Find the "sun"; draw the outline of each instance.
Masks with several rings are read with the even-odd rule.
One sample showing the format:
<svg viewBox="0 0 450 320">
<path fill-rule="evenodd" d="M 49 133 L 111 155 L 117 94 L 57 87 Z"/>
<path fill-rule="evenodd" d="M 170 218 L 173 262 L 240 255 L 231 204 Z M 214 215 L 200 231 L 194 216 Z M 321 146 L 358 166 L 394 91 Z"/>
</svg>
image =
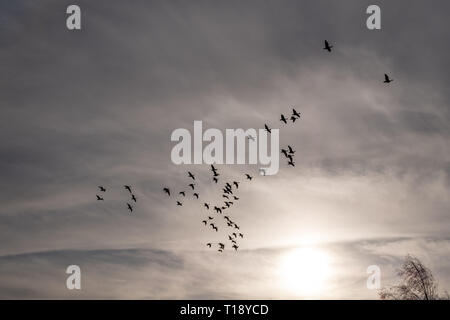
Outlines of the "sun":
<svg viewBox="0 0 450 320">
<path fill-rule="evenodd" d="M 297 248 L 286 253 L 280 260 L 279 272 L 283 283 L 284 288 L 288 290 L 293 294 L 297 296 L 308 297 L 316 297 L 322 293 L 326 286 L 326 282 L 330 274 L 330 259 L 328 253 L 316 248 Z"/>
</svg>

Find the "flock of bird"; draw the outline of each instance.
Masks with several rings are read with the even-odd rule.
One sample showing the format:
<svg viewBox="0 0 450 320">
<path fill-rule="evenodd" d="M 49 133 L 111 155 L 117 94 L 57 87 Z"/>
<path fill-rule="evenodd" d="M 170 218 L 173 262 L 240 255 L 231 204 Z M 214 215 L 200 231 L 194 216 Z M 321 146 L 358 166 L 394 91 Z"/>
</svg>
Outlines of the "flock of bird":
<svg viewBox="0 0 450 320">
<path fill-rule="evenodd" d="M 134 201 L 134 203 L 137 203 L 137 199 L 135 195 L 132 191 L 132 190 L 131 186 L 127 185 L 124 185 L 124 189 L 128 191 L 130 193 L 131 199 L 130 197 L 130 202 L 126 201 L 127 208 L 130 212 L 130 215 L 132 211 L 133 213 L 133 205 L 129 203 L 132 201 Z M 105 193 L 106 195 L 106 188 L 102 186 L 98 186 L 99 191 Z M 104 196 L 101 196 L 97 194 L 96 197 L 98 202 L 99 201 L 104 201 Z"/>
<path fill-rule="evenodd" d="M 219 228 L 226 231 L 227 236 L 226 241 L 220 242 L 209 242 L 205 244 L 209 248 L 217 246 L 217 252 L 223 252 L 227 246 L 225 242 L 229 241 L 230 247 L 236 251 L 239 249 L 238 240 L 244 238 L 244 234 L 240 230 L 240 226 L 231 218 L 231 214 L 227 214 L 227 210 L 237 203 L 240 199 L 237 193 L 241 182 L 237 181 L 228 181 L 221 188 L 221 199 L 223 199 L 223 203 L 210 204 L 209 202 L 204 202 L 202 207 L 209 212 L 213 212 L 213 214 L 209 213 L 200 222 L 206 228 L 216 233 L 219 232 Z M 183 206 L 183 201 L 186 197 L 186 191 L 182 190 L 177 193 L 172 192 L 169 187 L 164 187 L 163 191 L 170 197 L 177 195 L 179 197 L 175 199 L 176 206 Z M 195 176 L 192 172 L 188 171 L 187 176 L 190 180 L 188 185 L 186 186 L 192 189 L 192 197 L 198 200 L 200 197 L 198 192 L 196 192 L 196 180 Z M 219 181 L 219 177 L 220 175 L 217 168 L 211 164 L 212 179 L 216 185 Z M 249 174 L 245 174 L 244 176 L 247 181 L 250 181 L 254 178 Z"/>
<path fill-rule="evenodd" d="M 225 242 L 229 241 L 231 248 L 237 251 L 239 247 L 238 240 L 243 239 L 244 235 L 240 230 L 240 226 L 227 213 L 229 209 L 237 203 L 240 199 L 237 194 L 241 182 L 237 181 L 227 181 L 221 188 L 223 203 L 211 205 L 210 203 L 204 202 L 202 207 L 209 212 L 213 212 L 215 214 L 208 214 L 201 222 L 203 226 L 218 234 L 221 220 L 226 232 L 226 240 L 222 242 L 209 242 L 205 244 L 209 248 L 217 247 L 217 252 L 223 252 L 227 246 Z M 294 155 L 296 151 L 289 145 L 281 149 L 281 153 L 286 158 L 288 166 L 295 167 Z M 187 186 L 192 193 L 192 197 L 199 201 L 200 196 L 196 188 L 196 180 L 195 176 L 192 172 L 188 171 L 187 176 L 190 180 Z M 289 120 L 294 123 L 301 118 L 301 114 L 293 108 L 290 116 L 286 116 L 282 113 L 279 120 L 287 125 Z M 131 201 L 137 202 L 137 199 L 129 185 L 124 185 L 124 188 L 131 194 L 131 200 L 125 203 L 129 211 L 133 213 L 133 207 Z M 179 197 L 175 200 L 176 206 L 183 206 L 183 202 L 187 197 L 187 191 L 182 190 L 175 194 Z M 217 168 L 211 165 L 212 181 L 218 185 L 220 175 Z M 326 39 L 324 49 L 331 53 L 333 46 Z M 167 186 L 162 189 L 169 197 L 175 196 Z M 384 83 L 388 84 L 394 80 L 384 73 Z M 253 177 L 247 173 L 244 176 L 246 181 L 252 181 Z M 270 135 L 272 131 L 268 124 L 264 124 L 265 129 Z M 98 186 L 100 192 L 106 193 L 106 189 L 102 186 Z M 97 201 L 104 201 L 104 197 L 97 194 Z M 255 141 L 255 137 L 248 135 L 249 140 Z M 264 169 L 261 169 L 263 175 L 265 175 Z"/>
</svg>

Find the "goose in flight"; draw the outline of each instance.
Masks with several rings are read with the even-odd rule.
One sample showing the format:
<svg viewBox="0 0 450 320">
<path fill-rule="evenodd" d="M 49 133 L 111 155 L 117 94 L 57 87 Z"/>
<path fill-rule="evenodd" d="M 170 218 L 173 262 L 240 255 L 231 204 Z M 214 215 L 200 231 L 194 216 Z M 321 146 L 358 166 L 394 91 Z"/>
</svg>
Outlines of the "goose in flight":
<svg viewBox="0 0 450 320">
<path fill-rule="evenodd" d="M 247 179 L 251 181 L 253 177 L 248 174 L 245 174 Z"/>
<path fill-rule="evenodd" d="M 217 184 L 218 183 L 218 179 L 215 177 L 214 176 L 213 181 Z"/>
<path fill-rule="evenodd" d="M 239 235 L 242 239 L 243 238 L 243 234 L 241 233 L 239 233 Z"/>
<path fill-rule="evenodd" d="M 124 185 L 124 188 L 130 192 L 131 193 L 132 193 L 131 188 L 129 185 Z"/>
<path fill-rule="evenodd" d="M 199 198 L 199 194 L 197 193 L 193 193 L 193 196 L 197 198 L 198 200 Z"/>
<path fill-rule="evenodd" d="M 210 216 L 208 216 L 208 220 L 213 220 L 214 218 Z"/>
<path fill-rule="evenodd" d="M 291 116 L 290 120 L 294 123 L 295 123 L 295 122 L 298 118 L 294 116 Z"/>
<path fill-rule="evenodd" d="M 185 197 L 185 193 L 186 192 L 182 191 L 178 193 L 183 196 L 184 197 Z"/>
<path fill-rule="evenodd" d="M 288 154 L 286 149 L 281 149 L 281 153 L 284 155 L 286 156 L 284 157 L 288 157 Z"/>
<path fill-rule="evenodd" d="M 128 211 L 129 209 L 131 213 L 133 210 L 133 206 L 132 208 L 131 204 L 127 203 Z"/>
<path fill-rule="evenodd" d="M 97 201 L 104 201 L 104 198 L 103 198 L 98 195 L 96 195 L 97 199 Z"/>
<path fill-rule="evenodd" d="M 202 220 L 202 224 L 203 222 L 205 226 L 207 225 L 207 221 L 206 220 Z"/>
<path fill-rule="evenodd" d="M 211 248 L 212 244 L 210 243 L 205 244 L 210 248 Z"/>
<path fill-rule="evenodd" d="M 294 154 L 295 153 L 295 149 L 294 151 L 290 145 L 288 145 L 289 152 L 290 154 Z"/>
<path fill-rule="evenodd" d="M 211 163 L 211 169 L 214 173 L 215 172 L 217 171 L 217 167 L 216 169 Z"/>
<path fill-rule="evenodd" d="M 177 206 L 182 206 L 182 203 L 179 201 L 175 202 L 177 203 Z"/>
<path fill-rule="evenodd" d="M 234 201 L 235 200 L 239 200 L 239 199 L 237 196 L 233 196 Z"/>
<path fill-rule="evenodd" d="M 170 195 L 170 189 L 166 187 L 163 189 L 164 192 L 168 194 L 169 197 Z"/>
<path fill-rule="evenodd" d="M 389 83 L 393 81 L 393 79 L 390 79 L 388 75 L 386 74 L 384 74 L 385 79 L 384 82 L 385 83 Z"/>
<path fill-rule="evenodd" d="M 194 180 L 195 180 L 195 176 L 189 171 L 188 172 L 188 176 Z"/>
<path fill-rule="evenodd" d="M 271 129 L 269 128 L 267 124 L 263 125 L 265 126 L 265 130 L 269 133 L 271 133 Z"/>
<path fill-rule="evenodd" d="M 293 114 L 292 115 L 299 118 L 301 117 L 301 113 L 299 113 L 294 109 L 296 108 L 292 108 L 292 112 Z"/>
<path fill-rule="evenodd" d="M 235 243 L 232 247 L 233 248 L 234 248 L 236 252 L 238 248 L 238 247 Z"/>
<path fill-rule="evenodd" d="M 192 183 L 188 185 L 192 188 L 193 191 L 194 189 L 195 184 Z"/>
<path fill-rule="evenodd" d="M 292 154 L 290 154 L 286 157 L 288 158 L 290 162 L 293 162 L 293 159 Z"/>
<path fill-rule="evenodd" d="M 106 190 L 103 186 L 99 186 L 97 187 L 101 190 L 99 191 L 105 192 Z"/>
<path fill-rule="evenodd" d="M 227 195 L 223 194 L 223 196 L 222 194 L 223 198 L 229 199 L 229 197 Z"/>
<path fill-rule="evenodd" d="M 215 205 L 214 209 L 216 212 L 217 213 L 222 213 L 222 212 L 221 208 L 220 208 L 216 206 Z"/>
<path fill-rule="evenodd" d="M 280 121 L 285 122 L 283 123 L 287 124 L 287 121 L 284 115 L 282 114 L 281 113 Z"/>
<path fill-rule="evenodd" d="M 233 181 L 233 183 L 236 187 L 237 190 L 239 186 L 239 182 L 235 181 Z"/>
<path fill-rule="evenodd" d="M 218 243 L 219 247 L 222 249 L 226 248 L 225 247 L 225 244 L 222 243 Z"/>
<path fill-rule="evenodd" d="M 208 211 L 209 209 L 209 204 L 208 203 L 204 203 L 204 208 L 205 206 Z"/>
<path fill-rule="evenodd" d="M 291 167 L 295 167 L 295 162 L 291 161 L 288 161 L 288 165 L 293 166 Z"/>
<path fill-rule="evenodd" d="M 237 234 L 236 233 L 232 233 L 232 235 L 236 238 L 237 238 Z"/>
<path fill-rule="evenodd" d="M 332 47 L 333 48 L 332 44 L 331 46 L 327 40 L 325 40 L 325 47 L 322 49 L 329 51 L 327 52 L 331 52 Z"/>
<path fill-rule="evenodd" d="M 132 200 L 135 202 L 137 202 L 137 200 L 134 194 L 132 194 Z"/>
</svg>

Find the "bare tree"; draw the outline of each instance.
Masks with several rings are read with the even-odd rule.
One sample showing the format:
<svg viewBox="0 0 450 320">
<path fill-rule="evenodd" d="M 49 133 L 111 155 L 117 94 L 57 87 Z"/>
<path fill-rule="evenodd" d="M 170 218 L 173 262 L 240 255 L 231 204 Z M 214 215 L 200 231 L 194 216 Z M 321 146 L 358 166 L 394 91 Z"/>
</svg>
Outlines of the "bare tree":
<svg viewBox="0 0 450 320">
<path fill-rule="evenodd" d="M 381 289 L 379 294 L 381 299 L 392 300 L 429 300 L 448 299 L 448 293 L 442 297 L 439 296 L 437 290 L 438 285 L 432 274 L 431 270 L 424 266 L 419 259 L 411 255 L 407 255 L 401 268 L 396 272 L 401 279 L 400 284 L 390 287 Z"/>
</svg>

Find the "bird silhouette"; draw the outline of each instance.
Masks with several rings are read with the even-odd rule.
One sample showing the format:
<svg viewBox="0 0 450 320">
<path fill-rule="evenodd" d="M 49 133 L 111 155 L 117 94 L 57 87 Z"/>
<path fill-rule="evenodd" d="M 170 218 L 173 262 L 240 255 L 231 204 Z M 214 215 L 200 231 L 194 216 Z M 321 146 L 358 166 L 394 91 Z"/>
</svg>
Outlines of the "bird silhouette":
<svg viewBox="0 0 450 320">
<path fill-rule="evenodd" d="M 179 201 L 175 202 L 177 203 L 177 206 L 182 206 L 182 203 Z"/>
<path fill-rule="evenodd" d="M 215 172 L 217 171 L 217 167 L 216 169 L 211 163 L 211 169 L 214 173 Z"/>
<path fill-rule="evenodd" d="M 390 79 L 388 75 L 386 74 L 384 74 L 385 79 L 384 82 L 385 83 L 389 83 L 393 81 L 393 79 Z"/>
<path fill-rule="evenodd" d="M 295 122 L 298 118 L 294 116 L 291 116 L 290 120 L 294 123 L 295 123 Z"/>
<path fill-rule="evenodd" d="M 239 233 L 239 235 L 242 239 L 243 238 L 243 234 L 241 233 Z"/>
<path fill-rule="evenodd" d="M 293 158 L 292 154 L 290 154 L 286 157 L 288 158 L 290 162 L 293 162 Z"/>
<path fill-rule="evenodd" d="M 210 243 L 205 244 L 210 248 L 211 248 L 212 244 Z"/>
<path fill-rule="evenodd" d="M 289 152 L 290 154 L 294 154 L 295 153 L 295 149 L 294 151 L 290 145 L 288 145 Z"/>
<path fill-rule="evenodd" d="M 248 174 L 245 174 L 247 179 L 251 181 L 253 177 Z"/>
<path fill-rule="evenodd" d="M 225 247 L 225 244 L 222 243 L 218 243 L 219 247 L 222 249 L 226 248 Z"/>
<path fill-rule="evenodd" d="M 291 167 L 295 167 L 295 162 L 291 161 L 288 161 L 288 165 L 293 166 Z"/>
<path fill-rule="evenodd" d="M 213 180 L 216 184 L 218 183 L 218 179 L 214 177 Z"/>
<path fill-rule="evenodd" d="M 124 185 L 124 188 L 130 192 L 131 193 L 132 193 L 131 188 L 129 185 Z"/>
<path fill-rule="evenodd" d="M 288 154 L 286 149 L 281 149 L 281 153 L 285 155 L 285 157 L 288 157 Z"/>
<path fill-rule="evenodd" d="M 103 198 L 98 195 L 96 195 L 97 199 L 97 201 L 104 201 L 104 198 Z"/>
<path fill-rule="evenodd" d="M 285 122 L 283 123 L 287 124 L 287 121 L 284 115 L 282 113 L 281 116 L 280 121 Z"/>
<path fill-rule="evenodd" d="M 240 230 L 240 227 L 236 224 L 234 224 L 234 228 Z"/>
<path fill-rule="evenodd" d="M 165 192 L 170 196 L 170 189 L 166 187 L 162 190 Z"/>
<path fill-rule="evenodd" d="M 269 128 L 267 124 L 263 125 L 265 126 L 265 130 L 269 133 L 271 133 L 271 129 Z"/>
<path fill-rule="evenodd" d="M 301 113 L 299 113 L 294 109 L 296 108 L 292 108 L 292 115 L 299 118 L 301 117 Z"/>
<path fill-rule="evenodd" d="M 238 248 L 238 247 L 235 243 L 232 247 L 233 248 L 234 248 L 236 252 Z"/>
<path fill-rule="evenodd" d="M 188 176 L 194 180 L 195 180 L 195 176 L 189 171 L 188 172 Z"/>
<path fill-rule="evenodd" d="M 196 189 L 194 188 L 195 184 L 192 183 L 188 185 L 192 188 L 192 190 Z"/>
<path fill-rule="evenodd" d="M 206 209 L 209 210 L 209 204 L 208 203 L 204 203 L 204 207 L 208 208 Z"/>
<path fill-rule="evenodd" d="M 103 186 L 99 186 L 97 187 L 101 190 L 99 191 L 105 192 L 106 190 Z"/>
<path fill-rule="evenodd" d="M 178 193 L 183 196 L 184 197 L 185 197 L 185 193 L 186 192 L 182 191 Z"/>
<path fill-rule="evenodd" d="M 233 181 L 233 183 L 236 187 L 237 190 L 239 187 L 239 182 L 235 181 Z"/>
<path fill-rule="evenodd" d="M 202 220 L 202 224 L 203 222 L 205 226 L 207 225 L 207 221 L 206 220 Z"/>
<path fill-rule="evenodd" d="M 235 200 L 239 200 L 239 199 L 237 196 L 233 196 L 234 201 Z"/>
<path fill-rule="evenodd" d="M 208 216 L 208 220 L 213 220 L 214 218 L 210 216 Z"/>
<path fill-rule="evenodd" d="M 132 208 L 131 204 L 127 203 L 128 211 L 129 209 L 131 213 L 133 210 L 133 206 Z"/>
<path fill-rule="evenodd" d="M 216 206 L 215 205 L 214 209 L 216 212 L 217 213 L 222 213 L 222 212 L 221 208 L 220 208 Z"/>
<path fill-rule="evenodd" d="M 325 47 L 322 49 L 329 51 L 327 52 L 331 52 L 332 47 L 333 48 L 332 44 L 331 46 L 327 40 L 325 40 Z"/>
<path fill-rule="evenodd" d="M 229 199 L 229 197 L 228 196 L 224 194 L 223 196 L 222 194 L 223 198 Z"/>
<path fill-rule="evenodd" d="M 134 194 L 132 194 L 132 197 L 131 197 L 134 202 L 137 202 L 137 200 Z"/>
<path fill-rule="evenodd" d="M 197 198 L 198 200 L 199 198 L 199 194 L 197 193 L 193 193 L 193 196 Z"/>
<path fill-rule="evenodd" d="M 237 238 L 237 234 L 236 233 L 232 233 L 232 235 L 236 238 Z"/>
<path fill-rule="evenodd" d="M 231 241 L 233 241 L 233 238 L 229 235 L 228 234 L 228 239 Z"/>
</svg>

